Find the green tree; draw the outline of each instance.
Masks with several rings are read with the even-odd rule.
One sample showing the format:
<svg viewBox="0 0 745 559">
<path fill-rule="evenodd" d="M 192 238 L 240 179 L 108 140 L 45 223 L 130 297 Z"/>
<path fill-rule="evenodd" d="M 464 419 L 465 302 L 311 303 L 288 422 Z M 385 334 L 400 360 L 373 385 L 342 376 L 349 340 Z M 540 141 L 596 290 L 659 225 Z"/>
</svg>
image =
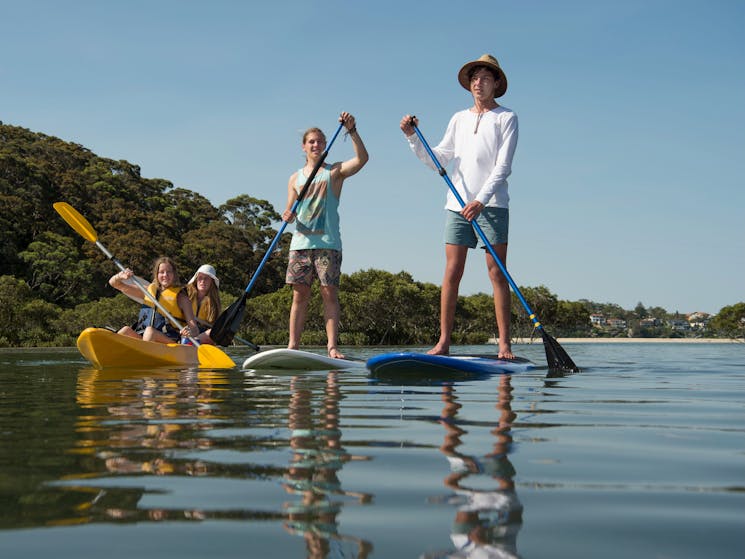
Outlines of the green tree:
<svg viewBox="0 0 745 559">
<path fill-rule="evenodd" d="M 745 301 L 724 307 L 710 321 L 708 325 L 709 329 L 717 334 L 731 338 L 745 338 Z"/>
<path fill-rule="evenodd" d="M 590 335 L 592 330 L 590 322 L 590 314 L 586 307 L 581 302 L 558 301 L 557 308 L 556 319 L 555 323 L 551 323 L 550 328 L 557 336 L 574 337 L 585 337 Z M 544 326 L 548 329 L 550 326 Z"/>
<path fill-rule="evenodd" d="M 177 260 L 180 268 L 184 270 L 184 276 L 183 281 L 187 281 L 199 265 L 206 263 L 214 266 L 220 278 L 220 289 L 222 293 L 228 293 L 235 296 L 241 293 L 247 282 L 248 272 L 253 269 L 254 254 L 252 248 L 240 231 L 228 224 L 220 221 L 214 221 L 184 234 Z M 272 286 L 280 286 L 274 266 L 269 268 L 263 277 L 262 288 L 270 283 L 268 277 L 273 281 Z M 255 295 L 260 293 L 262 289 L 257 289 Z"/>
<path fill-rule="evenodd" d="M 164 215 L 169 222 L 174 231 L 179 233 L 197 228 L 208 223 L 222 220 L 219 210 L 212 205 L 207 198 L 200 194 L 183 188 L 174 188 L 167 191 L 167 196 L 162 210 Z"/>
<path fill-rule="evenodd" d="M 272 224 L 281 221 L 281 217 L 274 209 L 268 201 L 257 199 L 248 195 L 240 195 L 231 199 L 219 207 L 219 210 L 226 221 L 238 229 L 246 236 L 247 241 L 253 244 L 255 249 L 265 243 L 267 238 L 274 238 Z"/>
<path fill-rule="evenodd" d="M 556 296 L 550 292 L 546 286 L 542 285 L 538 287 L 520 287 L 521 293 L 541 323 L 548 330 L 548 325 L 555 324 L 558 307 L 558 300 Z M 533 322 L 524 309 L 522 304 L 514 293 L 512 293 L 512 311 L 513 337 L 528 338 L 534 335 L 534 327 Z"/>
<path fill-rule="evenodd" d="M 485 343 L 490 337 L 499 337 L 496 320 L 493 295 L 482 293 L 478 293 L 465 297 L 459 297 L 456 307 L 456 319 L 454 327 L 454 335 L 465 340 L 481 339 L 481 343 Z M 462 343 L 469 343 L 464 341 Z"/>
<path fill-rule="evenodd" d="M 659 320 L 664 321 L 670 318 L 669 313 L 663 308 L 658 306 L 656 307 L 651 307 L 647 309 L 648 316 Z"/>
<path fill-rule="evenodd" d="M 46 301 L 36 299 L 32 299 L 23 305 L 19 311 L 24 320 L 18 324 L 18 335 L 22 341 L 21 345 L 32 347 L 54 346 L 58 333 L 54 326 L 54 322 L 60 311 L 59 307 Z"/>
<path fill-rule="evenodd" d="M 74 304 L 86 299 L 89 288 L 91 272 L 90 260 L 82 259 L 76 245 L 69 237 L 65 237 L 53 232 L 44 232 L 39 235 L 36 240 L 30 243 L 27 249 L 19 254 L 20 258 L 28 264 L 31 274 L 30 288 L 34 291 L 38 291 L 43 299 L 64 304 Z"/>
<path fill-rule="evenodd" d="M 88 327 L 108 327 L 116 330 L 125 325 L 132 325 L 136 320 L 140 306 L 118 291 L 117 295 L 102 298 L 97 300 L 79 304 L 75 308 L 62 310 L 53 322 L 52 326 L 61 338 L 73 343 L 82 330 Z"/>
<path fill-rule="evenodd" d="M 640 320 L 646 318 L 648 315 L 647 309 L 645 307 L 642 303 L 643 302 L 638 302 L 634 310 L 635 317 Z"/>
<path fill-rule="evenodd" d="M 18 326 L 24 322 L 23 307 L 32 298 L 32 294 L 31 290 L 25 282 L 12 276 L 6 275 L 0 276 L 0 346 L 18 346 L 22 340 L 21 332 L 19 332 Z"/>
<path fill-rule="evenodd" d="M 231 285 L 228 289 L 235 294 L 242 292 L 263 259 L 277 234 L 272 225 L 277 222 L 281 222 L 281 217 L 266 200 L 260 200 L 247 195 L 241 195 L 229 200 L 219 208 L 223 218 L 231 228 L 229 239 L 231 256 L 226 263 Z M 291 234 L 285 233 L 276 246 L 272 255 L 267 260 L 252 288 L 252 296 L 268 293 L 283 287 Z"/>
<path fill-rule="evenodd" d="M 292 299 L 292 290 L 290 286 L 286 286 L 274 292 L 248 298 L 246 302 L 246 310 L 243 322 L 238 334 L 258 344 L 286 344 L 288 340 L 288 324 L 290 307 Z M 309 312 L 310 324 L 306 324 L 306 329 L 313 329 L 313 321 L 316 317 L 316 313 Z M 317 293 L 314 293 L 309 304 L 309 311 L 317 304 Z"/>
<path fill-rule="evenodd" d="M 396 274 L 379 270 L 369 269 L 342 276 L 342 289 L 340 293 L 340 301 L 342 308 L 344 330 L 363 334 L 369 344 L 412 344 L 426 338 L 431 339 L 437 330 L 437 315 L 435 311 L 439 297 L 439 290 L 428 289 L 426 285 L 414 282 L 410 274 L 403 272 Z"/>
<path fill-rule="evenodd" d="M 21 276 L 26 270 L 18 255 L 43 229 L 47 225 L 38 208 L 45 198 L 44 193 L 51 190 L 47 178 L 40 174 L 37 169 L 26 160 L 17 156 L 9 151 L 10 145 L 3 142 L 4 138 L 0 140 L 0 235 L 3 240 L 0 244 L 0 268 L 4 273 Z"/>
</svg>

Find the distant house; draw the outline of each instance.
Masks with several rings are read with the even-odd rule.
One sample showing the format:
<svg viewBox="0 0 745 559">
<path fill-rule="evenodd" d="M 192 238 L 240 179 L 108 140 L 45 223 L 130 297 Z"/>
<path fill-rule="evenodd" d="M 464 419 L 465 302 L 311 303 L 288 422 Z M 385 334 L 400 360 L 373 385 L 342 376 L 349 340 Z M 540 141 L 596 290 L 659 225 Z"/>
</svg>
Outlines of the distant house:
<svg viewBox="0 0 745 559">
<path fill-rule="evenodd" d="M 674 330 L 679 331 L 688 331 L 692 328 L 687 320 L 679 319 L 673 319 L 668 321 L 668 325 Z"/>
<path fill-rule="evenodd" d="M 620 329 L 626 328 L 627 323 L 624 319 L 616 318 L 610 318 L 606 321 L 607 325 L 611 328 L 615 328 Z"/>
<path fill-rule="evenodd" d="M 597 326 L 602 326 L 606 324 L 606 320 L 602 313 L 592 313 L 590 316 L 590 321 L 592 325 Z"/>
<path fill-rule="evenodd" d="M 708 313 L 698 311 L 689 314 L 686 318 L 691 328 L 695 330 L 701 330 L 705 329 L 707 324 L 711 317 L 712 316 Z"/>
<path fill-rule="evenodd" d="M 640 327 L 644 328 L 648 328 L 655 327 L 659 325 L 659 320 L 656 318 L 652 317 L 648 317 L 640 320 Z"/>
</svg>

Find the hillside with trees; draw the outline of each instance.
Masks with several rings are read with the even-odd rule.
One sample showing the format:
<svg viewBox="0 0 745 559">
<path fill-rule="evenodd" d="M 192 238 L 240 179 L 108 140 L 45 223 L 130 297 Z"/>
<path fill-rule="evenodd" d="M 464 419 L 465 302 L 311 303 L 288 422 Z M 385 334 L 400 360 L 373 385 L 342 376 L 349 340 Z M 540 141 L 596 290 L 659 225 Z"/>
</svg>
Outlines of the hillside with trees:
<svg viewBox="0 0 745 559">
<path fill-rule="evenodd" d="M 62 220 L 51 205 L 57 201 L 66 201 L 89 220 L 104 245 L 116 257 L 147 279 L 154 259 L 162 254 L 173 257 L 185 282 L 201 263 L 209 262 L 219 270 L 224 307 L 239 296 L 277 233 L 281 217 L 268 202 L 243 194 L 215 208 L 204 195 L 174 185 L 166 179 L 144 179 L 137 164 L 98 157 L 85 147 L 23 128 L 0 123 L 0 302 L 0 346 L 28 346 L 73 345 L 76 337 L 85 326 L 120 326 L 135 321 L 137 306 L 107 285 L 107 279 L 117 270 L 93 243 L 85 241 Z M 343 344 L 427 344 L 438 337 L 439 286 L 415 281 L 407 272 L 392 273 L 379 270 L 365 270 L 342 275 L 340 298 L 342 309 L 341 340 Z M 261 344 L 286 344 L 291 291 L 284 283 L 290 233 L 285 233 L 254 286 L 240 336 Z M 599 312 L 623 317 L 633 331 L 633 322 L 642 320 L 641 312 L 660 317 L 658 336 L 670 335 L 664 324 L 673 317 L 658 307 L 628 311 L 612 305 L 558 300 L 545 286 L 520 288 L 528 301 L 554 336 L 618 335 L 592 326 L 589 315 Z M 491 295 L 479 294 L 459 298 L 454 336 L 455 343 L 483 343 L 496 336 Z M 742 336 L 745 302 L 727 307 L 710 320 L 706 336 Z M 320 343 L 325 339 L 318 295 L 315 291 L 303 343 Z M 533 326 L 518 301 L 513 302 L 514 336 L 529 337 Z"/>
</svg>

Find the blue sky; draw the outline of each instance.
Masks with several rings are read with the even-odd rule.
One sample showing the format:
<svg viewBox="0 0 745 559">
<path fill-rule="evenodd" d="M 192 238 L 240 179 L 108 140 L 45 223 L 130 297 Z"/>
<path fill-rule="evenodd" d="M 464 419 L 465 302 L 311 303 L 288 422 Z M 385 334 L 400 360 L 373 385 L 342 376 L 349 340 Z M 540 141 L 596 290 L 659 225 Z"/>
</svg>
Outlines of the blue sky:
<svg viewBox="0 0 745 559">
<path fill-rule="evenodd" d="M 302 164 L 301 131 L 316 124 L 331 134 L 341 110 L 352 112 L 372 158 L 365 168 L 345 184 L 341 207 L 345 273 L 368 268 L 411 272 L 416 280 L 440 284 L 444 262 L 442 235 L 446 182 L 414 158 L 397 126 L 402 114 L 417 114 L 424 137 L 436 145 L 452 113 L 471 105 L 471 96 L 456 83 L 461 64 L 488 52 L 499 58 L 510 84 L 501 102 L 519 115 L 520 138 L 510 180 L 511 221 L 508 269 L 519 286 L 545 285 L 562 300 L 588 299 L 633 308 L 638 302 L 684 313 L 698 310 L 714 313 L 745 298 L 745 2 L 713 0 L 548 1 L 305 1 L 246 2 L 219 0 L 0 1 L 0 121 L 79 143 L 101 156 L 139 164 L 146 178 L 163 178 L 207 196 L 216 206 L 244 192 L 284 209 L 288 176 Z M 482 254 L 471 252 L 461 293 L 489 292 Z M 351 143 L 340 135 L 327 158 L 335 161 L 352 155 Z"/>
</svg>

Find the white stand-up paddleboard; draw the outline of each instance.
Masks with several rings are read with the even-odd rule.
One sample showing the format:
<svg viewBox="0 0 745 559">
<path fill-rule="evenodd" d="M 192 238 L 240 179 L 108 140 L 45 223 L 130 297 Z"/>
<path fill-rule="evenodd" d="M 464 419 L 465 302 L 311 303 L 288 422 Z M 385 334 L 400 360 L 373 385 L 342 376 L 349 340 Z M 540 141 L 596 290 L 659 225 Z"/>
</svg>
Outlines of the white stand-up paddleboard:
<svg viewBox="0 0 745 559">
<path fill-rule="evenodd" d="M 243 369 L 269 369 L 302 370 L 310 371 L 314 370 L 349 369 L 364 369 L 366 365 L 364 360 L 338 359 L 319 354 L 306 351 L 289 349 L 284 348 L 262 351 L 246 359 L 243 364 Z"/>
</svg>

